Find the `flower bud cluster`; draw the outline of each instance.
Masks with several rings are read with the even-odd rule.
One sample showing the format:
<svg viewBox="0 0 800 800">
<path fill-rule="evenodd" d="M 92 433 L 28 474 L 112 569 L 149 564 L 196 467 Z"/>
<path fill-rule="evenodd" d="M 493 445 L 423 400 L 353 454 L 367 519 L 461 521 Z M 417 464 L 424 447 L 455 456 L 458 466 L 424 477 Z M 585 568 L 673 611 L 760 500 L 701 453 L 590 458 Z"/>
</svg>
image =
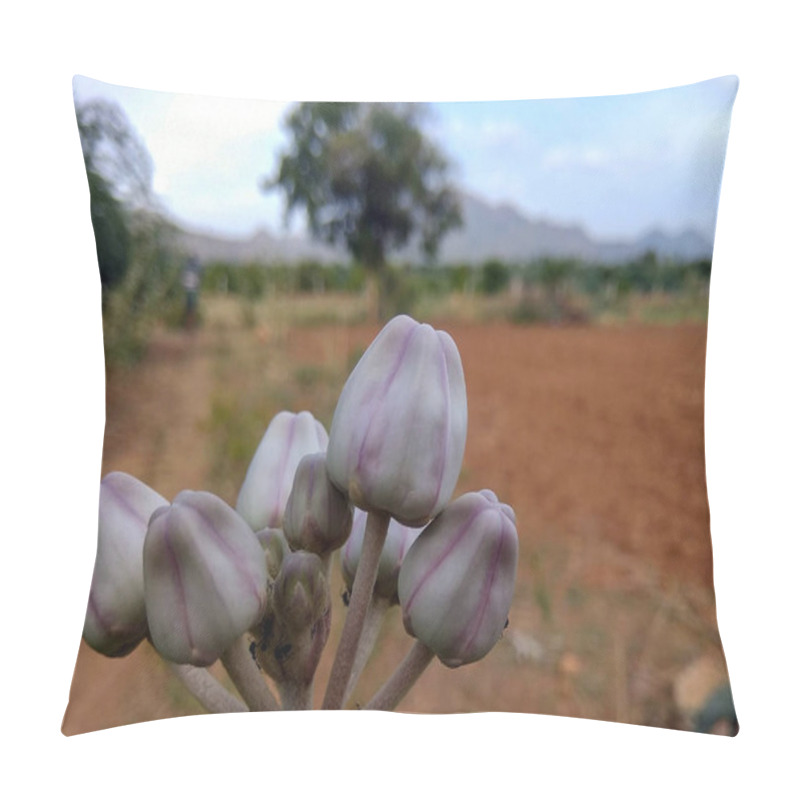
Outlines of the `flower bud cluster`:
<svg viewBox="0 0 800 800">
<path fill-rule="evenodd" d="M 268 426 L 249 466 L 234 509 L 215 495 L 200 491 L 181 491 L 171 503 L 132 476 L 112 472 L 101 481 L 98 552 L 83 637 L 94 649 L 111 656 L 125 655 L 146 637 L 166 660 L 205 667 L 233 652 L 233 644 L 245 634 L 252 638 L 255 661 L 281 687 L 300 687 L 307 695 L 331 626 L 330 555 L 341 548 L 342 575 L 351 590 L 365 551 L 374 559 L 385 530 L 373 592 L 383 609 L 400 604 L 405 629 L 450 668 L 481 659 L 501 637 L 513 594 L 518 548 L 514 512 L 487 489 L 451 500 L 461 469 L 466 440 L 467 408 L 464 374 L 457 348 L 450 335 L 401 315 L 387 324 L 361 358 L 345 384 L 333 416 L 330 437 L 310 412 L 279 412 Z M 368 515 L 387 520 L 389 528 L 367 527 Z"/>
<path fill-rule="evenodd" d="M 354 369 L 343 389 L 332 423 L 327 461 L 330 478 L 362 510 L 392 515 L 380 559 L 374 594 L 401 604 L 406 631 L 430 648 L 446 666 L 456 667 L 483 658 L 503 633 L 512 599 L 518 548 L 514 512 L 489 490 L 468 494 L 450 503 L 460 470 L 466 441 L 467 409 L 464 374 L 457 348 L 449 335 L 401 315 L 385 326 Z M 352 534 L 342 552 L 342 570 L 348 587 L 352 587 L 363 544 L 366 514 L 356 513 Z"/>
</svg>

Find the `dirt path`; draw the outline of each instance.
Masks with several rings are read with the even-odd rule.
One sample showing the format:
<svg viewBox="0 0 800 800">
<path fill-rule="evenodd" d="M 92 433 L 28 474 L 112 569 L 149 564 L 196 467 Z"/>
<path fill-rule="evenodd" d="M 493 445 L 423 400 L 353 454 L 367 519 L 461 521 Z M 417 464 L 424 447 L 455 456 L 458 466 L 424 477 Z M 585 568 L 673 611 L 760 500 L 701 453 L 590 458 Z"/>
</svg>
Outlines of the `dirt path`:
<svg viewBox="0 0 800 800">
<path fill-rule="evenodd" d="M 206 484 L 208 466 L 204 452 L 204 426 L 208 418 L 212 384 L 211 338 L 203 330 L 194 332 L 176 331 L 162 332 L 153 339 L 145 361 L 138 368 L 118 371 L 107 379 L 107 418 L 103 459 L 103 474 L 114 469 L 129 472 L 157 489 L 169 499 L 184 488 L 200 488 Z"/>
</svg>

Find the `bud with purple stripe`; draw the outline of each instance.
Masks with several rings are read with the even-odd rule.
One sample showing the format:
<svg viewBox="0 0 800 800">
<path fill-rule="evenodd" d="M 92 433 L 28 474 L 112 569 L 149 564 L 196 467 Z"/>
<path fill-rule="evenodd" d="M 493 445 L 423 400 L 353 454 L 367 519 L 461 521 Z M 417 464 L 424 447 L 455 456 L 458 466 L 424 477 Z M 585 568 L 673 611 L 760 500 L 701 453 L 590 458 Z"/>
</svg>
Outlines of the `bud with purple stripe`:
<svg viewBox="0 0 800 800">
<path fill-rule="evenodd" d="M 411 545 L 400 570 L 398 592 L 406 630 L 433 651 L 447 667 L 456 667 L 482 659 L 501 637 L 506 624 L 514 590 L 518 556 L 518 540 L 514 513 L 510 506 L 499 502 L 495 494 L 489 490 L 464 494 L 447 506 Z"/>
</svg>

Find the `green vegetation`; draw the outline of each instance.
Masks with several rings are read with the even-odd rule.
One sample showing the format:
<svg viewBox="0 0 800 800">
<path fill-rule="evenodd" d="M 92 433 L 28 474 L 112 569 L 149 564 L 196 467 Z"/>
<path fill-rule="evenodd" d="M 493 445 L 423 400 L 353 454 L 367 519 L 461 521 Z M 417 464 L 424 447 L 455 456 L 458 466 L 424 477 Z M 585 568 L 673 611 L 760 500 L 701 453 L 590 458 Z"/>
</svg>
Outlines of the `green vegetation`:
<svg viewBox="0 0 800 800">
<path fill-rule="evenodd" d="M 146 208 L 149 202 L 153 168 L 149 155 L 132 130 L 124 114 L 115 104 L 104 101 L 93 101 L 76 107 L 77 122 L 90 192 L 90 209 L 95 238 L 102 287 L 105 292 L 118 285 L 124 278 L 132 260 L 132 247 L 131 214 L 134 210 Z"/>
<path fill-rule="evenodd" d="M 481 269 L 479 286 L 482 293 L 490 295 L 499 294 L 508 288 L 510 277 L 510 271 L 509 266 L 497 259 L 493 259 L 484 263 Z"/>
<path fill-rule="evenodd" d="M 171 237 L 170 230 L 156 220 L 151 220 L 144 226 L 132 228 L 130 256 L 123 278 L 114 286 L 103 292 L 103 328 L 105 353 L 107 366 L 135 363 L 142 356 L 147 343 L 149 334 L 154 324 L 160 323 L 172 326 L 180 324 L 183 312 L 184 293 L 180 283 L 181 256 L 170 244 Z"/>
<path fill-rule="evenodd" d="M 638 259 L 624 264 L 588 264 L 573 260 L 541 259 L 524 264 L 513 264 L 494 259 L 479 265 L 386 265 L 380 277 L 384 307 L 390 315 L 406 313 L 422 318 L 465 317 L 482 320 L 504 318 L 523 324 L 582 324 L 632 321 L 659 324 L 706 320 L 711 261 L 679 262 L 660 260 L 650 252 Z M 202 292 L 241 298 L 249 326 L 255 325 L 254 302 L 264 298 L 365 298 L 368 288 L 365 269 L 360 265 L 326 264 L 308 261 L 300 264 L 250 264 L 242 266 L 217 262 L 207 265 L 202 278 Z M 368 312 L 365 299 L 358 314 L 352 311 L 344 320 L 327 304 L 297 320 L 305 324 L 343 321 L 362 322 Z"/>
<path fill-rule="evenodd" d="M 115 105 L 106 101 L 93 101 L 76 107 L 76 115 L 90 194 L 90 206 L 102 291 L 104 342 L 107 367 L 134 362 L 143 354 L 150 328 L 157 322 L 176 325 L 181 319 L 184 298 L 180 282 L 180 271 L 183 259 L 173 243 L 173 229 L 155 210 L 151 190 L 153 167 L 148 152 L 136 136 L 123 112 Z"/>
<path fill-rule="evenodd" d="M 288 293 L 317 294 L 329 292 L 361 293 L 366 285 L 365 269 L 359 265 L 348 266 L 343 264 L 325 265 L 318 262 L 304 261 L 297 264 L 263 264 L 251 263 L 239 265 L 215 261 L 207 264 L 203 270 L 200 291 L 245 297 L 255 300 L 265 297 Z"/>
</svg>

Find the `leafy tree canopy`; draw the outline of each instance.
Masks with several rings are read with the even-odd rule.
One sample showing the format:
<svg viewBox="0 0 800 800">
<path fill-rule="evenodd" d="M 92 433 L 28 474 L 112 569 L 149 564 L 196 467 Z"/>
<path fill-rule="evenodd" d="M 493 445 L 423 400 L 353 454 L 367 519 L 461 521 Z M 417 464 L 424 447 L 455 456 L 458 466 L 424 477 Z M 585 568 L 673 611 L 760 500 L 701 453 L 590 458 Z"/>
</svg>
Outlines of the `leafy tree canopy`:
<svg viewBox="0 0 800 800">
<path fill-rule="evenodd" d="M 288 116 L 285 124 L 292 139 L 288 151 L 281 155 L 277 175 L 263 182 L 264 190 L 281 189 L 285 194 L 287 219 L 295 210 L 304 209 L 312 236 L 332 244 L 344 244 L 353 257 L 372 269 L 381 270 L 389 250 L 400 248 L 416 237 L 427 256 L 433 256 L 443 235 L 462 221 L 455 191 L 448 181 L 449 164 L 444 156 L 422 133 L 419 125 L 423 108 L 417 104 L 393 104 L 312 102 L 300 104 Z"/>
<path fill-rule="evenodd" d="M 115 197 L 128 206 L 145 207 L 150 204 L 153 173 L 153 164 L 149 153 L 134 131 L 123 111 L 114 103 L 103 100 L 96 100 L 75 106 L 83 154 L 87 170 L 100 176 Z"/>
<path fill-rule="evenodd" d="M 102 287 L 106 289 L 118 284 L 126 273 L 130 257 L 131 238 L 130 213 L 132 209 L 144 209 L 150 205 L 153 167 L 149 154 L 136 136 L 123 112 L 115 104 L 105 101 L 93 101 L 83 104 L 76 104 L 77 121 L 90 192 L 90 207 Z"/>
</svg>

